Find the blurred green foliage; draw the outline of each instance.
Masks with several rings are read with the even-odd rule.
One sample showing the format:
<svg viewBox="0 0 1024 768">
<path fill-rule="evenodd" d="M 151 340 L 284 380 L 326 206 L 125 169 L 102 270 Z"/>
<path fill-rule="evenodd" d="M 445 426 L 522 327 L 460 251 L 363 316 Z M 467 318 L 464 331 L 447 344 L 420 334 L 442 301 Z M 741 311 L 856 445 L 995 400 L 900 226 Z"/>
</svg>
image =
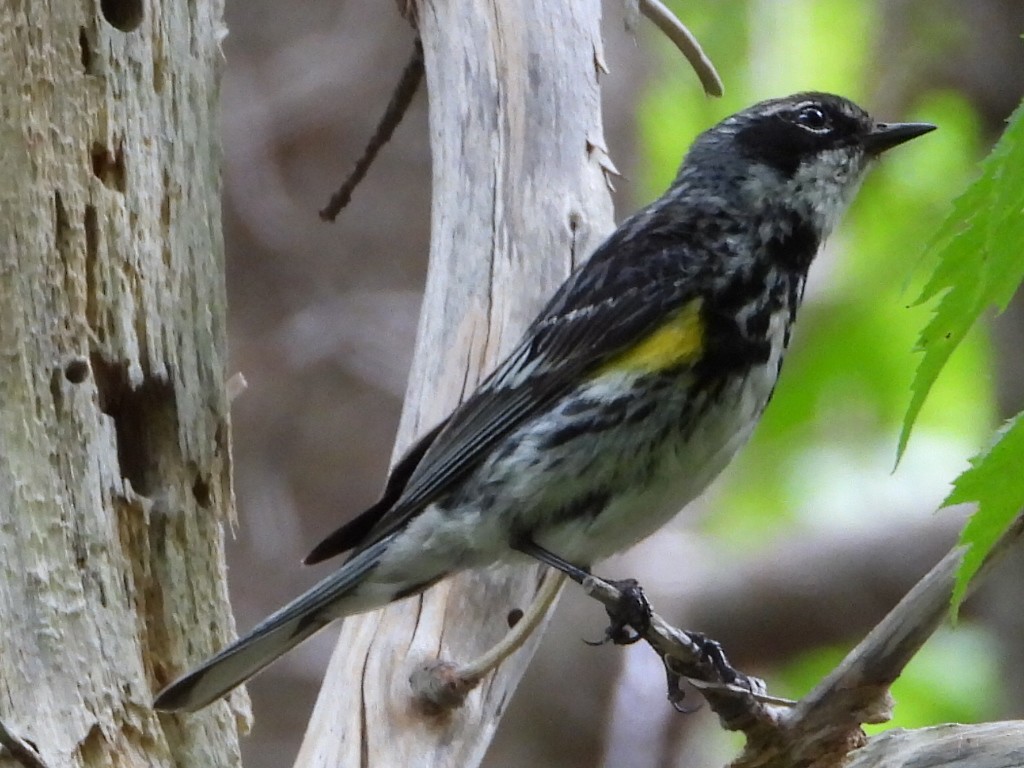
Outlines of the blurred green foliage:
<svg viewBox="0 0 1024 768">
<path fill-rule="evenodd" d="M 961 626 L 954 630 L 941 629 L 914 658 L 893 686 L 892 693 L 897 705 L 891 722 L 864 728 L 870 735 L 894 727 L 915 728 L 947 722 L 976 722 L 999 717 L 1001 681 L 998 664 L 999 650 L 987 632 L 975 627 Z M 773 675 L 771 688 L 772 694 L 797 699 L 808 692 L 842 660 L 848 649 L 829 646 L 804 655 Z M 971 659 L 973 663 L 965 664 L 964 659 Z"/>
<path fill-rule="evenodd" d="M 1024 262 L 1021 258 L 1021 244 L 1024 240 L 1024 187 L 1019 172 L 1024 164 L 1024 113 L 1019 109 L 1002 138 L 983 164 L 981 175 L 955 202 L 952 210 L 936 234 L 931 236 L 929 250 L 937 264 L 921 292 L 918 304 L 937 300 L 933 315 L 918 337 L 917 347 L 924 354 L 913 383 L 913 396 L 902 428 L 900 449 L 906 445 L 911 428 L 937 377 L 952 353 L 982 313 L 993 307 L 1004 311 L 1024 276 Z"/>
<path fill-rule="evenodd" d="M 812 269 L 807 298 L 776 394 L 752 440 L 711 495 L 707 528 L 724 548 L 771 546 L 771 540 L 797 536 L 801 526 L 885 526 L 886 517 L 905 512 L 930 514 L 948 494 L 950 481 L 967 467 L 967 459 L 989 440 L 996 422 L 988 328 L 976 323 L 952 354 L 921 409 L 916 433 L 899 468 L 893 473 L 901 427 L 921 357 L 914 346 L 934 309 L 917 303 L 935 265 L 921 257 L 956 196 L 969 184 L 985 152 L 974 112 L 962 94 L 946 91 L 917 92 L 902 114 L 882 113 L 871 97 L 886 92 L 884 78 L 904 76 L 891 68 L 919 66 L 923 57 L 938 56 L 957 39 L 957 26 L 946 19 L 911 52 L 879 54 L 877 6 L 857 0 L 795 0 L 785 3 L 748 0 L 674 2 L 674 8 L 709 52 L 724 79 L 726 94 L 720 101 L 704 98 L 678 54 L 664 41 L 661 73 L 644 98 L 638 119 L 645 159 L 637 189 L 637 204 L 654 197 L 669 183 L 683 153 L 695 135 L 723 117 L 754 102 L 802 90 L 826 90 L 848 96 L 885 119 L 935 122 L 941 129 L 894 151 L 873 171 L 848 216 Z M 933 640 L 896 686 L 897 722 L 903 726 L 987 718 L 998 683 L 984 633 L 961 628 Z M 837 649 L 825 649 L 792 665 L 782 677 L 801 694 L 842 656 Z M 977 685 L 960 680 L 951 692 L 944 674 L 953 656 L 959 674 L 978 678 Z M 963 695 L 968 690 L 986 691 L 986 699 Z M 967 671 L 963 659 L 977 659 L 976 667 Z"/>
<path fill-rule="evenodd" d="M 1004 311 L 1024 278 L 1024 259 L 1020 258 L 1024 235 L 1024 179 L 1019 170 L 1024 167 L 1024 109 L 1019 107 L 993 151 L 984 161 L 980 177 L 955 201 L 952 211 L 933 238 L 929 250 L 938 263 L 923 290 L 919 303 L 934 303 L 935 311 L 919 335 L 917 347 L 923 355 L 912 385 L 913 395 L 904 420 L 899 449 L 904 450 L 916 419 L 946 363 L 981 315 L 992 308 Z M 1024 414 L 1019 414 L 1000 430 L 994 443 L 971 460 L 971 467 L 957 478 L 945 504 L 976 503 L 978 508 L 963 531 L 960 542 L 968 546 L 959 572 L 953 598 L 954 612 L 965 597 L 969 580 L 976 574 L 986 555 L 1024 507 L 1024 476 L 1019 470 L 1024 453 Z"/>
</svg>

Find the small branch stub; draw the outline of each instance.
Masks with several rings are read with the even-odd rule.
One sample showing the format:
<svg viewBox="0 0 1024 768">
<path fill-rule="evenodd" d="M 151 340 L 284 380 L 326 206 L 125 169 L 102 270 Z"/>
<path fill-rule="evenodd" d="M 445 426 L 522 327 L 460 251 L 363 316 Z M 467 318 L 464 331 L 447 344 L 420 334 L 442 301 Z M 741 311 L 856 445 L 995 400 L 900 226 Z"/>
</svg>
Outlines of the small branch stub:
<svg viewBox="0 0 1024 768">
<path fill-rule="evenodd" d="M 435 660 L 423 664 L 412 673 L 409 680 L 412 690 L 412 696 L 415 708 L 426 716 L 435 717 L 462 706 L 469 693 L 480 683 L 481 677 L 470 678 L 463 674 L 457 664 L 441 660 Z"/>
<path fill-rule="evenodd" d="M 436 715 L 443 711 L 461 707 L 466 697 L 485 677 L 522 646 L 532 634 L 542 623 L 554 604 L 566 579 L 564 575 L 550 569 L 543 576 L 537 593 L 525 612 L 514 608 L 508 615 L 509 631 L 501 641 L 471 662 L 459 665 L 442 660 L 427 663 L 418 668 L 410 677 L 413 696 L 417 708 L 427 713 Z"/>
</svg>

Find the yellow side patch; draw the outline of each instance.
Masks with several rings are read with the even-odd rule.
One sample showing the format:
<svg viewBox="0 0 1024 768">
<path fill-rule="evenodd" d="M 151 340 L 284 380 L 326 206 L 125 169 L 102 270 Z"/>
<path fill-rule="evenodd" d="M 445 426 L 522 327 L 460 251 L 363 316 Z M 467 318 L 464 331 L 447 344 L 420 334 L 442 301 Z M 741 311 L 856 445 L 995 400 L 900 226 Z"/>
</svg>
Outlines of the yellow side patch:
<svg viewBox="0 0 1024 768">
<path fill-rule="evenodd" d="M 694 362 L 701 356 L 704 329 L 700 314 L 701 300 L 697 299 L 689 303 L 680 311 L 668 318 L 666 322 L 632 347 L 625 350 L 607 361 L 597 369 L 596 376 L 616 371 L 642 373 L 655 372 Z"/>
</svg>

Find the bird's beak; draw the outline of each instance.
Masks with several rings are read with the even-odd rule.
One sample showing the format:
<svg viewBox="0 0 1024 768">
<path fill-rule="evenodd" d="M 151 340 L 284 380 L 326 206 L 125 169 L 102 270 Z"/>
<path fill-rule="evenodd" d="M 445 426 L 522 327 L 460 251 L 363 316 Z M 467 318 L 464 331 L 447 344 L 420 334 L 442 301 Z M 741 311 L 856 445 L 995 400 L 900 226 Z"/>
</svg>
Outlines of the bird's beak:
<svg viewBox="0 0 1024 768">
<path fill-rule="evenodd" d="M 872 130 L 864 139 L 864 145 L 867 152 L 872 155 L 876 156 L 896 146 L 936 129 L 935 125 L 927 123 L 876 123 Z"/>
</svg>

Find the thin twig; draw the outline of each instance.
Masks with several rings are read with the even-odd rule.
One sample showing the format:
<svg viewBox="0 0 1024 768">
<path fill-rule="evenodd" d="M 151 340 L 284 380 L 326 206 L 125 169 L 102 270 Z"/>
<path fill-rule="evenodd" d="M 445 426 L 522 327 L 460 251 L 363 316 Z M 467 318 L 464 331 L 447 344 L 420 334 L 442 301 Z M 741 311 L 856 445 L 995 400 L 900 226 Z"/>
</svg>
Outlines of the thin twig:
<svg viewBox="0 0 1024 768">
<path fill-rule="evenodd" d="M 395 129 L 404 116 L 420 84 L 424 71 L 423 49 L 421 41 L 417 37 L 413 53 L 403 72 L 386 109 L 374 133 L 352 171 L 319 214 L 324 221 L 334 221 L 340 211 L 348 204 L 355 189 L 362 180 L 380 150 L 390 139 Z"/>
<path fill-rule="evenodd" d="M 0 720 L 0 753 L 5 748 L 13 758 L 17 762 L 26 768 L 48 768 L 39 755 L 32 746 L 16 735 L 10 732 L 4 723 Z"/>
<path fill-rule="evenodd" d="M 549 569 L 541 576 L 541 583 L 537 594 L 526 611 L 510 629 L 509 633 L 500 642 L 476 659 L 459 667 L 456 674 L 468 681 L 478 682 L 505 659 L 521 647 L 547 616 L 566 580 L 565 574 Z"/>
<path fill-rule="evenodd" d="M 462 706 L 466 697 L 486 676 L 523 645 L 548 615 L 566 579 L 563 573 L 548 568 L 543 574 L 537 593 L 526 610 L 502 640 L 479 657 L 471 661 L 460 665 L 440 659 L 423 664 L 412 673 L 410 680 L 415 706 L 429 714 L 437 714 Z"/>
<path fill-rule="evenodd" d="M 683 54 L 697 75 L 706 94 L 710 96 L 719 97 L 723 95 L 723 83 L 713 64 L 704 52 L 696 38 L 680 20 L 664 5 L 658 0 L 640 0 L 640 11 L 671 40 Z"/>
<path fill-rule="evenodd" d="M 788 768 L 794 765 L 840 765 L 867 740 L 860 726 L 889 719 L 892 703 L 888 688 L 921 647 L 947 617 L 956 573 L 964 549 L 955 546 L 812 692 L 795 704 L 765 695 L 759 681 L 739 675 L 737 680 L 724 680 L 707 653 L 707 643 L 697 636 L 668 625 L 662 618 L 652 613 L 648 628 L 638 633 L 665 661 L 670 681 L 683 676 L 701 692 L 727 729 L 742 731 L 748 739 L 742 755 L 730 765 L 734 768 Z M 1024 540 L 1024 517 L 1023 513 L 996 544 L 972 583 L 972 588 L 1010 548 Z M 614 585 L 592 577 L 583 581 L 584 591 L 613 610 L 622 598 L 622 592 Z"/>
<path fill-rule="evenodd" d="M 782 712 L 793 702 L 765 695 L 762 681 L 740 675 L 736 681 L 723 680 L 717 665 L 708 656 L 705 645 L 697 642 L 694 635 L 675 628 L 656 613 L 652 613 L 646 628 L 632 628 L 662 659 L 671 675 L 688 680 L 702 694 L 725 728 L 744 732 L 749 738 L 764 729 L 774 730 Z M 613 611 L 621 604 L 623 593 L 616 585 L 592 576 L 583 581 L 584 591 Z"/>
<path fill-rule="evenodd" d="M 744 754 L 732 765 L 771 768 L 795 765 L 832 764 L 866 742 L 861 724 L 887 721 L 892 705 L 889 688 L 920 648 L 947 618 L 957 569 L 963 554 L 963 547 L 953 548 L 900 602 L 836 668 L 793 708 L 782 714 L 776 733 L 762 732 L 763 740 L 748 740 Z M 1024 516 L 1020 516 L 1001 538 L 972 582 L 972 590 L 998 560 L 1024 537 Z"/>
</svg>

